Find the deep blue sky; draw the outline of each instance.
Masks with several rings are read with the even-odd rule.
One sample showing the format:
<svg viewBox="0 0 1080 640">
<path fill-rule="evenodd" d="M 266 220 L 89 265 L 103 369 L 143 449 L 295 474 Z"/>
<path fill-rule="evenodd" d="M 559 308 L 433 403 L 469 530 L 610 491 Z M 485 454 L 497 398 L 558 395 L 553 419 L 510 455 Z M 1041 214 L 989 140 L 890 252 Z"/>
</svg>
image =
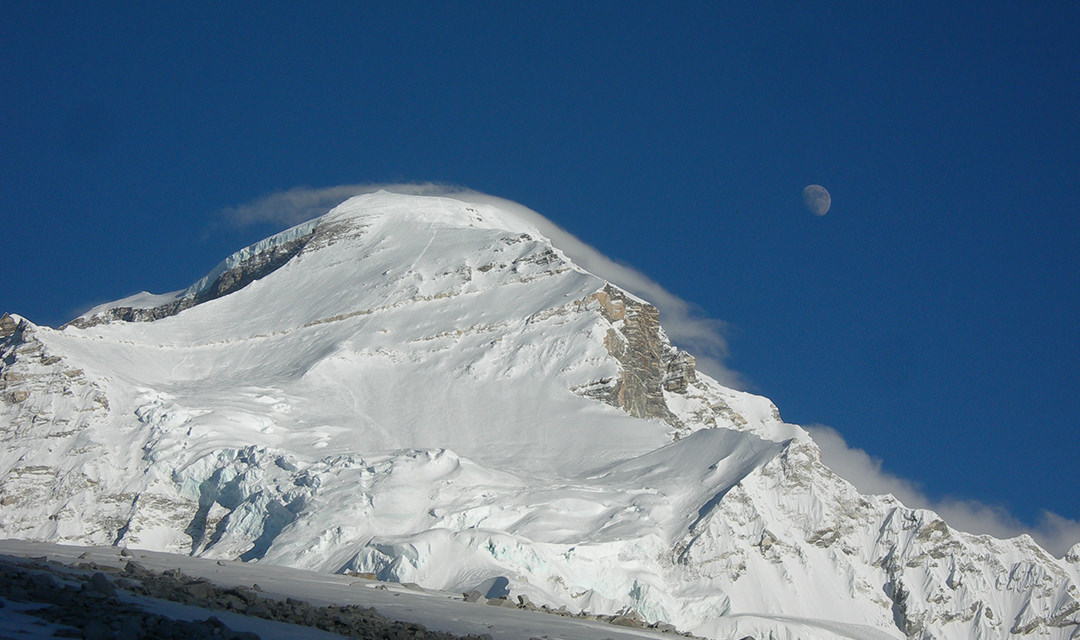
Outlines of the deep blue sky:
<svg viewBox="0 0 1080 640">
<path fill-rule="evenodd" d="M 289 187 L 397 181 L 442 181 L 502 196 L 528 205 L 612 257 L 629 263 L 729 326 L 730 366 L 777 404 L 789 422 L 827 424 L 935 498 L 951 496 L 1004 507 L 1031 523 L 1043 508 L 1079 521 L 1080 403 L 1080 5 L 1074 2 L 898 3 L 392 3 L 5 3 L 0 4 L 0 239 L 0 307 L 42 324 L 59 325 L 91 305 L 143 290 L 161 292 L 185 287 L 230 252 L 276 229 L 223 223 L 222 210 Z M 820 219 L 801 208 L 800 190 L 813 182 L 832 191 L 833 209 Z"/>
</svg>

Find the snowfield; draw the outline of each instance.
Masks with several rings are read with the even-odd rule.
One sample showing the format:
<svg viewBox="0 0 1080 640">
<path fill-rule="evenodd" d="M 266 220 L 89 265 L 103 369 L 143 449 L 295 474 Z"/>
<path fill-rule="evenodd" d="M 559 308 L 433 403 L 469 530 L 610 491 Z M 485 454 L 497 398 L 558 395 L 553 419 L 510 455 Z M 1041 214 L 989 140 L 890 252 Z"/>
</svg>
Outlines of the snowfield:
<svg viewBox="0 0 1080 640">
<path fill-rule="evenodd" d="M 670 344 L 651 305 L 578 268 L 528 220 L 492 203 L 381 192 L 351 199 L 324 216 L 236 253 L 187 290 L 159 296 L 143 294 L 97 308 L 58 331 L 13 316 L 0 320 L 0 478 L 0 537 L 168 552 L 194 564 L 201 558 L 229 560 L 230 571 L 285 571 L 278 566 L 320 572 L 305 597 L 325 602 L 316 585 L 335 585 L 346 570 L 457 595 L 501 578 L 511 593 L 554 608 L 635 616 L 713 638 L 1080 638 L 1080 546 L 1054 559 L 1026 536 L 1006 541 L 956 532 L 930 511 L 907 509 L 890 496 L 863 496 L 823 465 L 814 441 L 763 398 L 725 388 L 695 369 L 693 358 Z"/>
</svg>

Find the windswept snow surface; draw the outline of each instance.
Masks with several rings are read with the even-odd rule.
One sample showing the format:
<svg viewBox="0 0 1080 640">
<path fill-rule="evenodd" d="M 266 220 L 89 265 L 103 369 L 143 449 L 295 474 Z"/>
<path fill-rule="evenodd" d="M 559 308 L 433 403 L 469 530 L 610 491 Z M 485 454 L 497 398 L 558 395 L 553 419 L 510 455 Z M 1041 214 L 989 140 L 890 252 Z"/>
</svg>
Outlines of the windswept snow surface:
<svg viewBox="0 0 1080 640">
<path fill-rule="evenodd" d="M 213 285 L 288 243 L 299 252 L 236 290 L 152 321 L 87 323 L 54 330 L 9 317 L 2 338 L 0 536 L 59 542 L 123 546 L 332 572 L 354 571 L 458 593 L 500 576 L 534 602 L 602 613 L 629 611 L 711 637 L 860 638 L 873 626 L 880 637 L 989 638 L 1032 633 L 1049 638 L 1078 638 L 1080 559 L 1053 559 L 1026 537 L 1005 541 L 955 532 L 931 512 L 906 509 L 889 496 L 863 496 L 821 464 L 818 448 L 801 428 L 783 423 L 769 400 L 725 388 L 693 369 L 693 359 L 670 346 L 650 306 L 575 266 L 528 221 L 491 204 L 381 192 L 351 199 L 326 215 L 240 252 L 175 300 Z M 88 318 L 132 303 L 128 300 L 96 308 Z M 136 300 L 148 309 L 166 298 Z"/>
</svg>

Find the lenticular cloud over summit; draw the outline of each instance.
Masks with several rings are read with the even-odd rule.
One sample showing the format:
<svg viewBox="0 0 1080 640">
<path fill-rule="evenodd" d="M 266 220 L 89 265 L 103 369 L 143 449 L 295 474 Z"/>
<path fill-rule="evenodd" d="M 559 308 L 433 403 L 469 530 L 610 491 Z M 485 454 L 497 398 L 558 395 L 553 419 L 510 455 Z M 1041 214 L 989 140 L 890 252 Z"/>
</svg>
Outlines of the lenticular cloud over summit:
<svg viewBox="0 0 1080 640">
<path fill-rule="evenodd" d="M 162 295 L 142 294 L 97 307 L 60 329 L 42 328 L 14 314 L 0 317 L 0 425 L 6 441 L 0 456 L 0 536 L 84 545 L 113 545 L 335 573 L 352 572 L 459 594 L 497 583 L 530 602 L 725 640 L 752 637 L 845 639 L 1041 637 L 1068 640 L 1080 633 L 1080 544 L 1055 559 L 1026 536 L 1005 540 L 962 532 L 934 512 L 909 506 L 892 496 L 864 495 L 822 461 L 822 450 L 804 428 L 783 422 L 770 400 L 726 386 L 701 369 L 699 359 L 670 342 L 667 319 L 648 298 L 666 293 L 639 274 L 605 258 L 526 209 L 488 196 L 408 194 L 380 190 L 347 199 L 333 209 L 234 253 L 187 289 Z M 705 340 L 716 327 L 683 317 L 678 334 Z M 327 195 L 295 192 L 285 198 L 298 213 Z M 643 293 L 631 292 L 592 270 L 616 269 Z M 272 197 L 246 209 L 247 219 L 271 215 Z"/>
<path fill-rule="evenodd" d="M 262 196 L 249 202 L 225 209 L 221 213 L 228 221 L 238 225 L 261 223 L 292 226 L 322 215 L 351 197 L 385 190 L 390 192 L 414 195 L 444 195 L 468 190 L 432 183 L 403 183 L 399 184 L 360 184 L 315 188 L 300 186 Z"/>
<path fill-rule="evenodd" d="M 432 183 L 397 183 L 344 185 L 322 188 L 296 187 L 268 195 L 223 211 L 225 218 L 235 224 L 267 223 L 292 226 L 318 216 L 351 197 L 381 191 L 411 195 L 448 197 L 466 202 L 490 204 L 512 212 L 533 224 L 561 250 L 583 268 L 655 304 L 661 310 L 665 330 L 674 342 L 692 351 L 697 358 L 699 368 L 726 385 L 735 388 L 745 388 L 745 383 L 740 375 L 725 365 L 728 349 L 724 322 L 706 317 L 695 305 L 673 294 L 644 274 L 631 266 L 608 257 L 532 209 L 506 199 L 485 194 L 462 187 Z"/>
</svg>

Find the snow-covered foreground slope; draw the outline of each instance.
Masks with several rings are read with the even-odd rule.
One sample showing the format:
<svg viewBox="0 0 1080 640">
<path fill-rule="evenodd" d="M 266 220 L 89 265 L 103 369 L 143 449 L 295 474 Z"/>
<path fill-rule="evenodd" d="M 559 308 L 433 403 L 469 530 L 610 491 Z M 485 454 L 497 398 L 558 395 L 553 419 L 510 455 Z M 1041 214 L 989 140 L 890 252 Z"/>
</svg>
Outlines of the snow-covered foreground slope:
<svg viewBox="0 0 1080 640">
<path fill-rule="evenodd" d="M 725 388 L 695 370 L 693 358 L 671 346 L 659 325 L 656 309 L 575 266 L 527 221 L 491 204 L 381 192 L 352 199 L 325 216 L 239 252 L 186 291 L 160 296 L 141 295 L 96 309 L 60 331 L 36 326 L 14 315 L 0 321 L 0 430 L 0 536 L 85 544 L 108 544 L 333 572 L 356 571 L 458 593 L 499 577 L 535 602 L 597 612 L 629 611 L 711 637 L 856 637 L 867 624 L 890 638 L 1080 637 L 1080 546 L 1056 560 L 1025 537 L 1005 541 L 953 531 L 932 512 L 907 509 L 888 496 L 863 496 L 821 464 L 818 448 L 801 428 L 784 423 L 768 400 Z"/>
<path fill-rule="evenodd" d="M 346 636 L 322 630 L 345 622 L 351 637 L 402 637 L 430 639 L 430 634 L 395 634 L 391 620 L 421 625 L 429 631 L 500 640 L 525 640 L 542 637 L 581 640 L 628 640 L 678 638 L 655 630 L 615 625 L 602 621 L 505 606 L 485 606 L 486 601 L 465 602 L 462 595 L 425 590 L 415 585 L 396 585 L 342 575 L 330 575 L 264 564 L 215 561 L 150 551 L 122 551 L 113 547 L 80 547 L 14 540 L 0 540 L 0 625 L 0 638 L 50 638 L 59 625 L 46 623 L 29 612 L 63 600 L 46 593 L 20 595 L 20 601 L 5 600 L 2 577 L 12 569 L 51 576 L 58 582 L 88 592 L 86 581 L 96 572 L 102 573 L 113 583 L 118 601 L 173 620 L 204 621 L 213 616 L 233 631 L 255 633 L 263 640 L 335 640 Z M 336 606 L 374 608 L 386 621 L 372 620 L 367 615 L 354 622 L 334 611 L 323 616 L 311 615 L 311 609 Z M 250 601 L 256 599 L 279 601 L 290 599 L 311 605 L 289 607 L 283 616 Z M 207 591 L 207 582 L 221 589 L 245 595 L 249 605 Z M 170 589 L 160 574 L 180 571 L 180 589 Z M 124 587 L 132 584 L 153 585 L 140 594 Z M 156 638 L 152 631 L 142 636 L 132 633 L 129 637 Z M 135 572 L 125 571 L 130 562 L 139 567 Z M 335 625 L 319 625 L 329 618 Z M 180 602 L 165 596 L 181 596 Z M 158 580 L 146 579 L 155 573 Z"/>
</svg>

